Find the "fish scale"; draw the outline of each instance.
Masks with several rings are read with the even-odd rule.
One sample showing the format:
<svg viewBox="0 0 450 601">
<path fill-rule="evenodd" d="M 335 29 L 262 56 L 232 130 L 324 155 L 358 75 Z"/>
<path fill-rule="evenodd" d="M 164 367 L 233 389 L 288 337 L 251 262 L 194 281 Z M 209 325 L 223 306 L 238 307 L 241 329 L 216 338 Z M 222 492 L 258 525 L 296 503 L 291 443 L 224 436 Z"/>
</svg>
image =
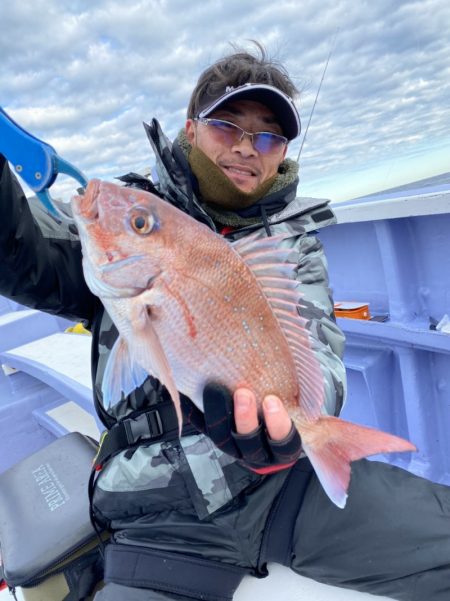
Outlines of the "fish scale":
<svg viewBox="0 0 450 601">
<path fill-rule="evenodd" d="M 263 294 L 254 295 L 254 277 L 248 269 L 242 269 L 242 260 L 232 255 L 227 265 L 222 265 L 223 271 L 201 269 L 190 274 L 196 282 L 195 288 L 183 285 L 183 277 L 171 280 L 171 286 L 186 290 L 184 301 L 191 311 L 196 333 L 194 337 L 189 335 L 189 326 L 177 299 L 163 295 L 164 281 L 160 287 L 155 286 L 155 294 L 164 301 L 158 309 L 161 313 L 153 324 L 168 357 L 179 389 L 190 398 L 202 409 L 202 393 L 205 383 L 212 380 L 220 382 L 234 389 L 241 385 L 253 384 L 259 403 L 267 392 L 274 392 L 287 399 L 292 397 L 294 406 L 298 404 L 298 384 L 291 355 L 285 339 Z M 237 266 L 241 270 L 236 291 L 232 295 L 227 279 L 236 280 L 235 274 Z M 217 348 L 217 339 L 210 333 L 225 327 L 220 342 L 220 349 Z M 221 275 L 220 281 L 214 281 L 217 273 Z M 272 352 L 274 345 L 280 349 L 277 353 Z M 240 302 L 236 304 L 232 300 L 237 298 Z M 174 338 L 173 331 L 179 332 Z M 244 374 L 252 374 L 250 378 Z"/>
<path fill-rule="evenodd" d="M 303 450 L 309 458 L 326 493 L 338 507 L 345 507 L 352 461 L 374 454 L 415 450 L 414 444 L 398 437 L 323 414 L 324 382 L 321 366 L 313 350 L 315 344 L 302 316 L 302 297 L 295 280 L 296 263 L 291 250 L 283 246 L 283 237 L 264 238 L 256 234 L 230 244 L 205 226 L 160 198 L 147 192 L 92 179 L 83 195 L 72 199 L 72 207 L 82 246 L 85 279 L 92 292 L 101 298 L 120 334 L 106 363 L 102 386 L 103 401 L 108 406 L 114 404 L 141 384 L 150 373 L 165 385 L 175 405 L 181 430 L 180 392 L 186 395 L 201 409 L 204 385 L 211 381 L 222 383 L 231 391 L 244 385 L 255 392 L 259 408 L 266 394 L 273 393 L 280 397 L 301 437 Z"/>
</svg>

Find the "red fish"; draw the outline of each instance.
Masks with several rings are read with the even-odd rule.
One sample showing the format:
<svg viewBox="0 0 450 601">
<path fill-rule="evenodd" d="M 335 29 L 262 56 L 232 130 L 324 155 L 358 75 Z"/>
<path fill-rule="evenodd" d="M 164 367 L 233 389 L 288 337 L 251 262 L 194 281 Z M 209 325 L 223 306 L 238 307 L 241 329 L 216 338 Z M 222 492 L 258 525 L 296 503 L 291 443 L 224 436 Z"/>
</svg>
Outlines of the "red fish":
<svg viewBox="0 0 450 601">
<path fill-rule="evenodd" d="M 106 406 L 114 404 L 139 385 L 150 374 L 163 382 L 172 397 L 181 424 L 179 392 L 184 393 L 201 409 L 204 385 L 211 381 L 221 383 L 232 391 L 240 387 L 252 388 L 260 406 L 266 394 L 274 394 L 281 398 L 301 436 L 303 448 L 329 497 L 341 508 L 345 505 L 350 477 L 350 461 L 378 453 L 416 450 L 413 444 L 399 437 L 323 415 L 324 381 L 319 363 L 312 350 L 310 335 L 298 310 L 300 297 L 289 249 L 284 247 L 282 238 L 248 237 L 231 244 L 167 202 L 147 192 L 92 179 L 84 195 L 73 198 L 72 205 L 81 238 L 85 278 L 92 292 L 101 298 L 120 335 L 110 355 L 104 376 L 103 395 Z"/>
</svg>

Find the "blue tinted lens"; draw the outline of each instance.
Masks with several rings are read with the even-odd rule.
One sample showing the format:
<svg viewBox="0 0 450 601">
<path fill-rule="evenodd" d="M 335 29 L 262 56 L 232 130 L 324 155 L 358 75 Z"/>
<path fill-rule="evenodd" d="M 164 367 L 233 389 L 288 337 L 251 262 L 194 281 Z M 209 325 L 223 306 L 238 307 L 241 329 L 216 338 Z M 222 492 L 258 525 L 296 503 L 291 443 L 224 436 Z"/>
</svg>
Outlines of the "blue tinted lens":
<svg viewBox="0 0 450 601">
<path fill-rule="evenodd" d="M 266 132 L 262 132 L 260 133 L 253 134 L 253 145 L 256 150 L 262 154 L 266 154 L 280 150 L 285 144 L 285 139 L 280 136 Z"/>
<path fill-rule="evenodd" d="M 237 126 L 229 122 L 221 120 L 211 119 L 207 121 L 208 125 L 213 126 L 217 132 L 220 132 L 221 136 L 230 144 L 234 143 L 239 140 L 242 135 L 243 131 Z"/>
</svg>

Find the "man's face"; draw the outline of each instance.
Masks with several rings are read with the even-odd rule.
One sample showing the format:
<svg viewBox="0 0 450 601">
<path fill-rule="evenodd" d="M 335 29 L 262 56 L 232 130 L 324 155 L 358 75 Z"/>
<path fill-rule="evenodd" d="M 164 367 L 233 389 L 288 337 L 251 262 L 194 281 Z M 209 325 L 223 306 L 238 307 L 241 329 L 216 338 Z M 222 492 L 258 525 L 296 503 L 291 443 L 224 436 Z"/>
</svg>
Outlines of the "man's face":
<svg viewBox="0 0 450 601">
<path fill-rule="evenodd" d="M 286 154 L 287 146 L 285 145 L 275 152 L 270 154 L 262 154 L 255 150 L 249 137 L 245 136 L 238 142 L 233 145 L 225 145 L 215 136 L 211 126 L 189 119 L 186 124 L 186 133 L 188 140 L 192 146 L 196 146 L 205 153 L 208 158 L 215 163 L 240 191 L 252 193 L 257 187 L 276 174 L 279 166 Z M 241 100 L 229 103 L 215 111 L 209 118 L 221 119 L 237 125 L 247 132 L 254 133 L 263 131 L 283 135 L 281 128 L 276 121 L 273 113 L 269 108 L 258 102 L 247 100 Z"/>
</svg>

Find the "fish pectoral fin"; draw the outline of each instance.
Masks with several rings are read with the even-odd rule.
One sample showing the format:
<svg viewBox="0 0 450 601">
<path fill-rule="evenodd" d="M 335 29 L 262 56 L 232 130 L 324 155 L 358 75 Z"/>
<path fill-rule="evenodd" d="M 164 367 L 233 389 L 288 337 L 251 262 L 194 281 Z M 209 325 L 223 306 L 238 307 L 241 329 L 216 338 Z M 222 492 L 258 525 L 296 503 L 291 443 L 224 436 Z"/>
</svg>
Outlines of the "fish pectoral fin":
<svg viewBox="0 0 450 601">
<path fill-rule="evenodd" d="M 179 394 L 174 379 L 171 367 L 154 326 L 146 306 L 143 306 L 140 318 L 141 326 L 133 342 L 133 356 L 139 358 L 139 364 L 148 366 L 153 376 L 159 380 L 167 389 L 174 403 L 179 425 L 180 435 L 183 421 Z"/>
<path fill-rule="evenodd" d="M 110 353 L 105 370 L 102 382 L 102 387 L 103 403 L 106 408 L 113 406 L 121 400 L 122 394 L 126 396 L 143 383 L 148 376 L 148 372 L 136 362 L 132 360 L 127 342 L 123 337 L 119 336 L 114 345 Z"/>
<path fill-rule="evenodd" d="M 399 437 L 367 427 L 351 423 L 332 416 L 322 416 L 304 432 L 302 430 L 302 439 L 303 447 L 313 466 L 317 476 L 329 498 L 340 508 L 345 507 L 351 472 L 350 462 L 379 453 L 415 451 L 416 447 L 408 441 Z"/>
</svg>

